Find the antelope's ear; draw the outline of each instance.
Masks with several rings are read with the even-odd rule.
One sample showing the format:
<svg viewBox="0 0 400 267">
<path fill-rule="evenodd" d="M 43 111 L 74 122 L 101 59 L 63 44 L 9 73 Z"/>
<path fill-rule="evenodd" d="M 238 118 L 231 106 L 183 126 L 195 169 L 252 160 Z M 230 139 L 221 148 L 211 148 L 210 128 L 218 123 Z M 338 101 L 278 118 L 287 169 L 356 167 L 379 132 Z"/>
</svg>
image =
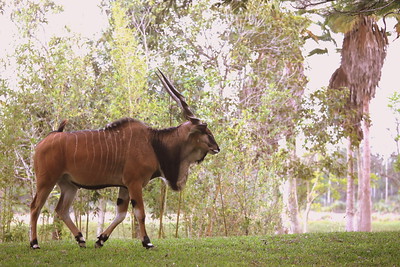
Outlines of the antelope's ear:
<svg viewBox="0 0 400 267">
<path fill-rule="evenodd" d="M 205 133 L 205 132 L 207 128 L 207 124 L 205 123 L 201 123 L 203 124 L 199 124 L 192 127 L 190 131 L 191 134 L 198 133 Z"/>
</svg>

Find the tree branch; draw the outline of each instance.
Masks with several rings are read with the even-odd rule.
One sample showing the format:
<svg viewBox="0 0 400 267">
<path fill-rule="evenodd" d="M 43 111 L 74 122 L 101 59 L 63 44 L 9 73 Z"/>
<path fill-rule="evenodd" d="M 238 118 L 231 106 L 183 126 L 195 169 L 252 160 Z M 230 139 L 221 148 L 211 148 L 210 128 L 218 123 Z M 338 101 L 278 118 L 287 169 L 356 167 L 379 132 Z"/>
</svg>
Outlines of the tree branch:
<svg viewBox="0 0 400 267">
<path fill-rule="evenodd" d="M 293 6 L 291 3 L 291 6 L 297 9 L 301 9 L 304 10 L 310 7 L 316 6 L 324 4 L 335 1 L 336 0 L 325 0 L 314 3 L 312 1 L 306 0 L 300 0 L 302 1 L 297 1 L 295 2 L 300 2 L 300 5 L 296 6 Z"/>
</svg>

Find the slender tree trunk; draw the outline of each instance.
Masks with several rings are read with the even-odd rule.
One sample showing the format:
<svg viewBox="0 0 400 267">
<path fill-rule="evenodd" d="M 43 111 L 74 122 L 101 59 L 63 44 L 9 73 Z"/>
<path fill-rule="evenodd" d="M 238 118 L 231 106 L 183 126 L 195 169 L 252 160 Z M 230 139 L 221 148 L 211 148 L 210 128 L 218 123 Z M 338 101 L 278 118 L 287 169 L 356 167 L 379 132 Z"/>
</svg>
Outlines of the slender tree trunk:
<svg viewBox="0 0 400 267">
<path fill-rule="evenodd" d="M 331 181 L 329 176 L 328 179 L 328 186 L 327 195 L 327 199 L 326 201 L 327 205 L 330 205 L 332 201 L 331 198 Z"/>
<path fill-rule="evenodd" d="M 167 189 L 166 185 L 163 180 L 159 180 L 161 181 L 161 185 L 160 208 L 160 214 L 159 227 L 158 238 L 160 238 L 164 237 L 163 222 L 163 218 L 166 206 L 167 196 Z"/>
<path fill-rule="evenodd" d="M 82 211 L 81 209 L 83 208 L 79 208 L 79 224 L 78 229 L 80 229 L 81 231 L 82 227 Z M 80 192 L 80 203 L 83 203 L 83 194 L 84 193 Z"/>
<path fill-rule="evenodd" d="M 134 214 L 134 209 L 132 208 L 130 212 L 131 218 L 131 238 L 133 239 L 138 238 L 140 237 L 138 224 Z"/>
<path fill-rule="evenodd" d="M 222 213 L 224 225 L 224 228 L 225 236 L 228 236 L 228 231 L 226 219 L 225 210 L 224 199 L 223 201 L 222 187 L 221 178 L 219 174 L 218 176 L 218 181 L 220 189 L 219 194 L 220 192 L 220 197 L 221 203 Z"/>
<path fill-rule="evenodd" d="M 206 236 L 212 236 L 214 223 L 214 218 L 218 217 L 217 216 L 216 208 L 216 204 L 220 190 L 220 183 L 218 183 L 216 187 L 215 194 L 212 204 L 208 211 L 208 216 L 209 220 L 206 232 Z"/>
<path fill-rule="evenodd" d="M 297 194 L 297 179 L 292 177 L 292 174 L 289 170 L 286 175 L 288 177 L 284 183 L 283 188 L 282 197 L 283 205 L 283 209 L 281 215 L 283 229 L 281 231 L 292 233 L 301 233 L 302 229 L 301 230 L 301 225 L 299 217 L 298 201 Z M 291 149 L 289 150 L 292 158 L 296 158 L 296 142 L 294 136 L 286 136 L 286 145 L 290 144 Z"/>
<path fill-rule="evenodd" d="M 101 197 L 99 201 L 99 213 L 97 231 L 97 236 L 100 236 L 104 229 L 105 218 L 106 210 L 106 199 L 103 197 Z"/>
<path fill-rule="evenodd" d="M 355 230 L 354 227 L 355 208 L 354 207 L 355 202 L 354 181 L 354 168 L 353 149 L 351 140 L 350 137 L 348 141 L 347 160 L 348 167 L 347 174 L 347 181 L 346 202 L 346 231 L 350 232 Z"/>
<path fill-rule="evenodd" d="M 308 231 L 308 222 L 309 214 L 311 210 L 312 205 L 317 196 L 317 194 L 315 194 L 315 189 L 319 182 L 319 181 L 317 178 L 311 189 L 310 188 L 310 181 L 306 181 L 307 189 L 307 199 L 306 208 L 304 212 L 303 225 L 303 233 L 307 233 Z"/>
<path fill-rule="evenodd" d="M 388 201 L 388 197 L 389 181 L 389 159 L 386 160 L 385 169 L 385 177 L 386 175 L 385 180 L 385 202 L 387 205 Z"/>
<path fill-rule="evenodd" d="M 289 233 L 301 233 L 301 228 L 298 209 L 297 192 L 296 183 L 297 185 L 296 178 L 288 178 L 285 182 L 283 192 L 283 222 L 284 226 L 288 225 Z"/>
<path fill-rule="evenodd" d="M 179 228 L 179 224 L 181 209 L 181 204 L 183 191 L 180 191 L 179 194 L 178 208 L 177 215 L 176 227 L 175 234 L 175 238 L 176 238 L 180 237 L 178 236 Z"/>
<path fill-rule="evenodd" d="M 388 188 L 389 183 L 388 178 L 387 176 L 385 179 L 385 202 L 387 205 L 388 201 L 388 189 L 389 187 Z"/>
<path fill-rule="evenodd" d="M 303 217 L 303 233 L 307 233 L 308 231 L 308 219 L 309 213 L 311 209 L 311 203 L 312 205 L 311 197 L 312 199 L 311 193 L 312 195 L 310 188 L 310 181 L 307 180 L 306 182 L 307 194 L 307 199 L 306 208 Z"/>
<path fill-rule="evenodd" d="M 368 119 L 364 119 L 362 124 L 364 137 L 363 140 L 363 175 L 358 177 L 363 179 L 359 180 L 359 185 L 361 194 L 359 204 L 359 223 L 358 230 L 361 231 L 367 232 L 371 231 L 372 212 L 371 197 L 370 171 L 370 155 L 369 130 L 370 124 Z M 369 102 L 365 100 L 364 107 L 364 114 L 369 114 Z"/>
<path fill-rule="evenodd" d="M 360 231 L 359 229 L 361 217 L 360 216 L 359 208 L 359 204 L 361 200 L 363 194 L 361 188 L 360 182 L 362 181 L 363 169 L 363 163 L 362 161 L 361 150 L 359 146 L 357 149 L 357 174 L 358 178 L 357 195 L 357 203 L 356 218 L 355 231 Z"/>
<path fill-rule="evenodd" d="M 54 217 L 53 222 L 53 226 L 54 228 L 52 234 L 52 240 L 61 240 L 62 230 L 62 221 L 58 215 L 56 214 Z"/>
<path fill-rule="evenodd" d="M 0 188 L 0 241 L 4 241 L 4 236 L 3 225 L 4 227 L 3 222 L 3 217 L 4 219 L 3 213 L 5 209 L 4 208 L 3 202 L 4 204 L 5 202 L 3 198 L 3 191 L 1 187 Z"/>
<path fill-rule="evenodd" d="M 89 230 L 89 225 L 90 209 L 90 203 L 89 199 L 87 200 L 86 211 L 86 228 L 85 239 L 88 240 Z M 89 198 L 88 194 L 87 195 L 87 199 L 88 197 Z"/>
<path fill-rule="evenodd" d="M 189 216 L 188 215 L 186 211 L 184 214 L 185 225 L 186 231 L 186 237 L 191 238 L 192 238 L 193 229 L 192 224 L 192 218 Z"/>
</svg>

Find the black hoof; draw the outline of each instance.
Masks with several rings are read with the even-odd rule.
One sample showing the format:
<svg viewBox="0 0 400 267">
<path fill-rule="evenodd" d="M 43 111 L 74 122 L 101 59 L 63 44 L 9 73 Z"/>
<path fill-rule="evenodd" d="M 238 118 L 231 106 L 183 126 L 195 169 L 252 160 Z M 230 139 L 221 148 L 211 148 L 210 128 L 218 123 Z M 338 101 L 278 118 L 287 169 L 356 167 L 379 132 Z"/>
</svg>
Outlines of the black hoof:
<svg viewBox="0 0 400 267">
<path fill-rule="evenodd" d="M 77 241 L 79 246 L 82 248 L 86 248 L 86 243 L 81 232 L 79 232 L 77 236 L 75 236 L 76 241 Z"/>
<path fill-rule="evenodd" d="M 103 247 L 104 243 L 104 242 L 108 240 L 108 236 L 101 234 L 98 238 L 98 239 L 95 244 L 95 248 L 99 248 Z"/>
<path fill-rule="evenodd" d="M 95 248 L 99 248 L 103 247 L 103 245 L 101 241 L 99 239 L 97 242 L 96 240 L 95 247 Z"/>
<path fill-rule="evenodd" d="M 35 239 L 30 242 L 30 247 L 33 249 L 40 249 L 40 245 L 39 247 L 37 239 Z"/>
<path fill-rule="evenodd" d="M 145 247 L 147 249 L 154 248 L 154 246 L 150 241 L 149 237 L 147 236 L 145 236 L 142 242 L 143 247 Z"/>
</svg>

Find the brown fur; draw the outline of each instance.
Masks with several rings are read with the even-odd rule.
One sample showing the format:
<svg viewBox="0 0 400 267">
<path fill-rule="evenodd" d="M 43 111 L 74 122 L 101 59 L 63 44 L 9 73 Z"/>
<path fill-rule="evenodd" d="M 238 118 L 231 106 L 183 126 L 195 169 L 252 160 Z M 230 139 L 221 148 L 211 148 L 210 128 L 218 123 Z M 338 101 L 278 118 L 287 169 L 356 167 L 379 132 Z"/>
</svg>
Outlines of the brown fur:
<svg viewBox="0 0 400 267">
<path fill-rule="evenodd" d="M 148 240 L 144 224 L 144 208 L 141 190 L 153 177 L 164 176 L 173 190 L 181 190 L 185 185 L 190 164 L 202 161 L 207 153 L 216 154 L 220 149 L 205 124 L 195 123 L 189 121 L 179 126 L 161 130 L 152 129 L 141 122 L 130 118 L 125 118 L 107 125 L 104 129 L 69 132 L 62 132 L 66 124 L 66 120 L 62 122 L 57 131 L 51 133 L 37 145 L 34 157 L 34 165 L 37 182 L 37 193 L 31 205 L 31 244 L 34 243 L 34 248 L 38 247 L 36 240 L 36 225 L 39 212 L 53 187 L 58 184 L 61 190 L 61 197 L 56 209 L 57 213 L 65 222 L 75 237 L 79 236 L 78 242 L 80 246 L 84 246 L 84 239 L 78 235 L 80 232 L 69 217 L 69 209 L 77 188 L 97 189 L 112 186 L 120 186 L 120 192 L 117 218 L 107 230 L 102 233 L 103 239 L 98 241 L 96 246 L 102 246 L 104 242 L 125 215 L 129 200 L 135 200 L 135 214 L 139 222 L 142 241 Z"/>
</svg>

